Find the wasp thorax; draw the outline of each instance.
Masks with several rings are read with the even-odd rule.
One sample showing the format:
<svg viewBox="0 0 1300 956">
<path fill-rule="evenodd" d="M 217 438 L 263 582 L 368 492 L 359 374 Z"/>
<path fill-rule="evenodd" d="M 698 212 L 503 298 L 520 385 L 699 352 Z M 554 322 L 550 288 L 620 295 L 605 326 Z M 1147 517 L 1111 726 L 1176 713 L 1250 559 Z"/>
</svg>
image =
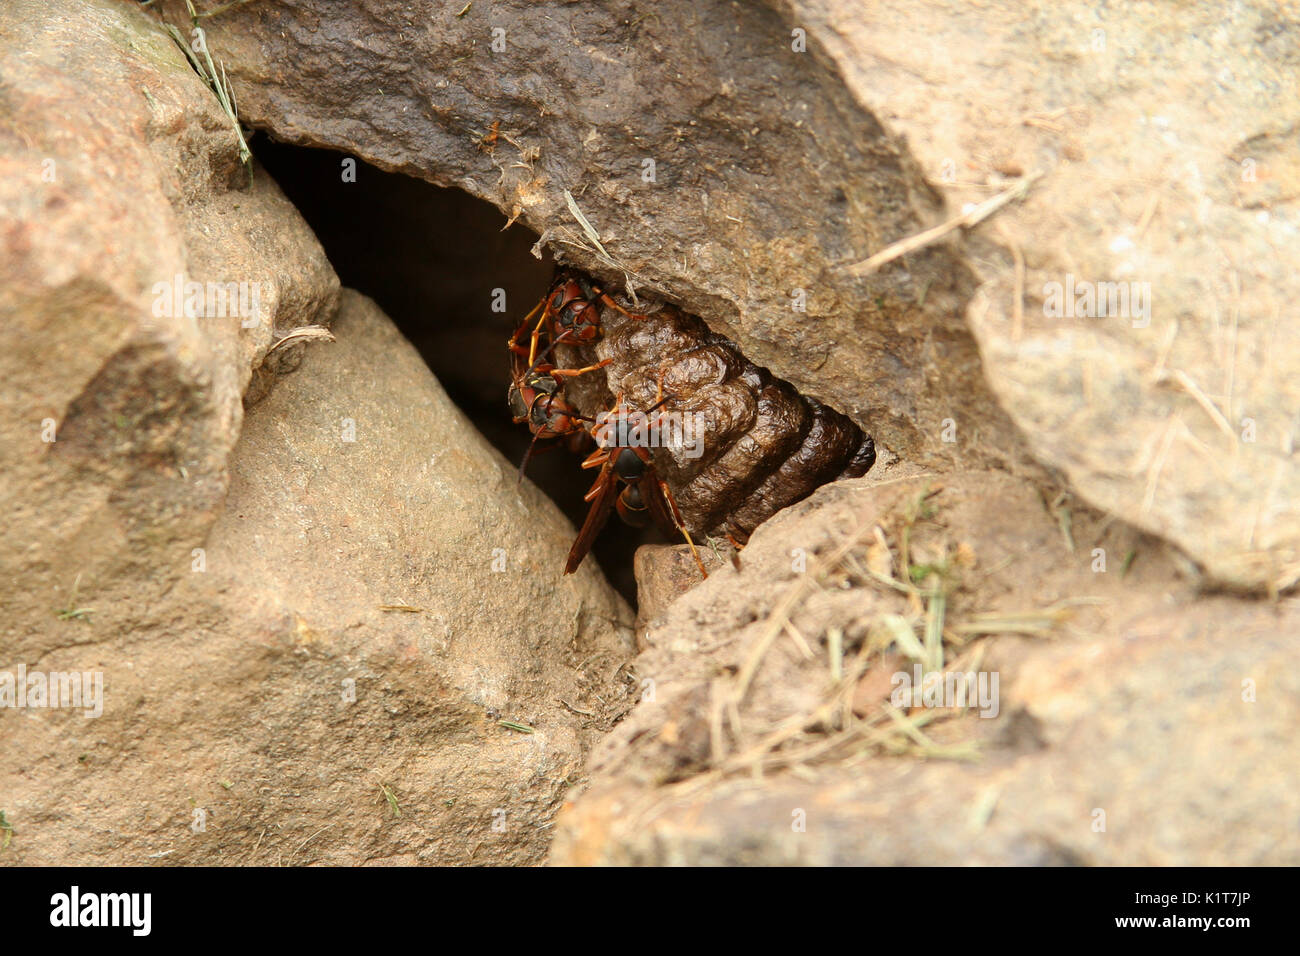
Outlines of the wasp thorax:
<svg viewBox="0 0 1300 956">
<path fill-rule="evenodd" d="M 527 386 L 537 391 L 547 395 L 555 395 L 559 390 L 559 384 L 557 380 L 549 374 L 541 373 L 533 373 L 528 376 L 526 382 Z"/>
<path fill-rule="evenodd" d="M 649 417 L 646 413 L 638 411 L 629 411 L 621 407 L 615 412 L 602 412 L 598 417 L 593 433 L 598 443 L 605 448 L 653 447 L 653 427 Z"/>
<path fill-rule="evenodd" d="M 614 467 L 619 477 L 629 481 L 633 481 L 642 477 L 645 472 L 647 464 L 633 448 L 624 446 L 615 460 Z"/>
<path fill-rule="evenodd" d="M 578 302 L 567 305 L 557 318 L 561 328 L 579 341 L 586 342 L 594 341 L 600 334 L 600 312 L 591 302 Z"/>
</svg>

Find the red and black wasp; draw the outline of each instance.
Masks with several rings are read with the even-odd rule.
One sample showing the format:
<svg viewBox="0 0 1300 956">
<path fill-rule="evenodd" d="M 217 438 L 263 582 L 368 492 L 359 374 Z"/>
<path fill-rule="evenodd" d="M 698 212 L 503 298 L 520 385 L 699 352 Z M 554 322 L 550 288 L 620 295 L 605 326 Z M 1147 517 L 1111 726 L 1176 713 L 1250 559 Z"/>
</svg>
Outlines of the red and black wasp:
<svg viewBox="0 0 1300 956">
<path fill-rule="evenodd" d="M 679 533 L 684 537 L 703 576 L 709 576 L 666 483 L 659 478 L 653 459 L 641 435 L 648 430 L 648 413 L 658 410 L 666 400 L 662 397 L 645 413 L 628 410 L 620 395 L 613 409 L 595 422 L 590 432 L 599 447 L 582 462 L 582 469 L 600 468 L 597 478 L 583 499 L 591 504 L 588 514 L 568 555 L 564 573 L 571 574 L 579 567 L 608 518 L 610 510 L 616 510 L 623 521 L 634 527 L 644 527 L 652 522 L 668 535 Z"/>
<path fill-rule="evenodd" d="M 666 486 L 658 478 L 650 451 L 633 443 L 627 427 L 630 412 L 620 399 L 613 411 L 597 420 L 581 414 L 564 396 L 565 381 L 607 366 L 610 360 L 598 361 L 581 368 L 565 369 L 555 367 L 553 353 L 558 345 L 587 346 L 599 341 L 602 335 L 600 305 L 608 305 L 629 318 L 636 319 L 593 284 L 577 277 L 562 277 L 542 301 L 525 318 L 508 342 L 512 363 L 512 379 L 508 399 L 513 421 L 527 424 L 537 440 L 593 438 L 599 447 L 580 466 L 600 469 L 595 483 L 584 499 L 592 504 L 566 563 L 566 574 L 577 570 L 612 510 L 617 510 L 624 522 L 642 528 L 652 521 L 668 534 L 682 533 L 695 554 L 695 547 Z M 534 449 L 530 444 L 520 475 Z"/>
<path fill-rule="evenodd" d="M 563 381 L 604 367 L 610 363 L 606 359 L 581 368 L 562 369 L 555 366 L 554 351 L 558 345 L 585 346 L 597 342 L 602 334 L 600 304 L 609 305 L 629 318 L 634 318 L 599 288 L 583 277 L 565 276 L 555 283 L 552 289 L 525 318 L 508 342 L 512 363 L 512 379 L 508 396 L 508 403 L 515 423 L 527 423 L 534 436 L 533 441 L 579 435 L 585 431 L 584 418 L 564 397 Z M 540 311 L 525 348 L 522 341 L 524 334 Z"/>
<path fill-rule="evenodd" d="M 549 316 L 549 299 L 529 314 L 508 341 L 512 372 L 507 401 L 514 422 L 527 424 L 533 435 L 533 443 L 526 454 L 520 470 L 521 479 L 536 442 L 551 439 L 579 438 L 586 434 L 582 415 L 564 399 L 563 384 L 565 380 L 594 371 L 605 366 L 607 362 L 598 362 L 582 368 L 560 369 L 549 360 L 555 342 L 539 353 L 539 332 Z M 539 309 L 543 310 L 542 320 L 534 331 L 529 345 L 525 346 L 521 340 Z"/>
</svg>

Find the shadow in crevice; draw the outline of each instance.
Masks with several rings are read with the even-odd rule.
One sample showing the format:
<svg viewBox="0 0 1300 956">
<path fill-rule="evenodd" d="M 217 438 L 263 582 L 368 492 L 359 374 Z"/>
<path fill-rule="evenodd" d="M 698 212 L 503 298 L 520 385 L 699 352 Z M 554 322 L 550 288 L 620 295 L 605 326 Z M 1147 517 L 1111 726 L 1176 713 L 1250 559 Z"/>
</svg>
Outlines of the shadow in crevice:
<svg viewBox="0 0 1300 956">
<path fill-rule="evenodd" d="M 496 208 L 459 190 L 443 188 L 355 161 L 355 181 L 344 182 L 344 154 L 280 143 L 258 132 L 251 144 L 257 157 L 313 229 L 343 284 L 373 298 L 418 350 L 449 395 L 491 444 L 513 463 L 521 462 L 530 441 L 528 430 L 512 422 L 505 403 L 509 379 L 505 342 L 520 320 L 546 292 L 554 269 L 550 259 L 538 260 L 530 252 L 538 236 L 518 224 L 504 230 L 505 218 Z M 527 472 L 577 526 L 587 511 L 582 498 L 594 476 L 579 469 L 578 460 L 561 448 L 533 458 Z M 632 557 L 644 536 L 612 519 L 591 552 L 612 583 L 634 607 L 636 602 Z M 492 311 L 499 289 L 504 292 L 506 311 Z M 554 569 L 556 587 L 561 584 L 562 557 Z"/>
</svg>

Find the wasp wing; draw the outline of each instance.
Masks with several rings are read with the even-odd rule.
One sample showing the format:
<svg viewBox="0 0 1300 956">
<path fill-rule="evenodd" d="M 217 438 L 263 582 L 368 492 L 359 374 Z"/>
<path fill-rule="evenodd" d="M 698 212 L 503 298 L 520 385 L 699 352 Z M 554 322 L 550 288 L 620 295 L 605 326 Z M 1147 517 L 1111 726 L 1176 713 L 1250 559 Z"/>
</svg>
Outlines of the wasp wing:
<svg viewBox="0 0 1300 956">
<path fill-rule="evenodd" d="M 666 496 L 672 494 L 651 470 L 641 481 L 641 493 L 654 522 L 668 537 L 675 537 L 681 533 L 683 528 L 682 520 L 676 512 L 675 503 L 670 501 Z"/>
<path fill-rule="evenodd" d="M 608 460 L 602 467 L 591 490 L 596 493 L 591 497 L 591 504 L 586 518 L 569 552 L 564 574 L 571 574 L 579 567 L 606 522 L 619 494 L 619 482 Z"/>
</svg>

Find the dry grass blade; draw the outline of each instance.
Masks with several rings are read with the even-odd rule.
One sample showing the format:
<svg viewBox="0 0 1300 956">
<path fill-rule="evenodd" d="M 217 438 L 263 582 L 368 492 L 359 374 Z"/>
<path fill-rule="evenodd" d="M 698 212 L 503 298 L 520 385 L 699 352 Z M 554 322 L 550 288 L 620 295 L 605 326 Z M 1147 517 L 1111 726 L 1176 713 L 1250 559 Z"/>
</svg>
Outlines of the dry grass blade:
<svg viewBox="0 0 1300 956">
<path fill-rule="evenodd" d="M 832 682 L 839 684 L 843 677 L 843 652 L 844 632 L 842 628 L 832 627 L 827 630 L 827 639 L 828 657 Z"/>
<path fill-rule="evenodd" d="M 1098 598 L 1078 598 L 1059 602 L 1047 608 L 1022 612 L 993 612 L 971 615 L 967 619 L 949 626 L 951 632 L 970 635 L 982 635 L 1004 633 L 1014 633 L 1026 635 L 1040 635 L 1052 630 L 1071 616 L 1073 608 L 1081 605 L 1102 603 Z"/>
<path fill-rule="evenodd" d="M 1025 177 L 1010 188 L 983 202 L 966 212 L 937 226 L 894 243 L 868 258 L 847 267 L 850 272 L 858 276 L 870 275 L 886 264 L 909 253 L 933 244 L 958 228 L 971 228 L 1011 202 L 1023 198 L 1034 181 L 1041 177 L 1041 173 Z"/>
<path fill-rule="evenodd" d="M 912 625 L 903 616 L 896 614 L 883 614 L 879 619 L 879 625 L 887 639 L 883 643 L 884 647 L 893 642 L 905 657 L 918 662 L 923 662 L 926 658 L 926 650 L 916 636 Z"/>
<path fill-rule="evenodd" d="M 303 326 L 291 330 L 276 341 L 267 351 L 268 356 L 281 348 L 299 341 L 312 341 L 316 340 L 335 341 L 335 337 L 331 331 L 323 326 Z"/>
<path fill-rule="evenodd" d="M 251 182 L 252 171 L 251 160 L 252 154 L 239 122 L 232 89 L 224 71 L 224 64 L 219 68 L 214 63 L 207 45 L 206 32 L 197 25 L 198 16 L 192 5 L 188 4 L 194 29 L 203 55 L 201 60 L 178 29 L 170 23 L 164 24 L 164 28 L 184 54 L 194 70 L 216 96 L 223 111 L 229 119 L 238 141 L 240 161 L 248 170 Z"/>
<path fill-rule="evenodd" d="M 599 234 L 580 209 L 570 191 L 566 189 L 564 195 L 568 208 L 581 227 L 588 238 L 595 246 L 601 254 L 612 261 L 612 258 L 601 243 Z"/>
<path fill-rule="evenodd" d="M 905 714 L 886 702 L 884 712 L 903 735 L 915 745 L 916 753 L 922 756 L 949 759 L 975 760 L 979 758 L 978 748 L 972 743 L 967 743 L 947 746 L 939 744 L 921 732 L 920 727 L 930 720 L 921 721 L 925 717 L 933 719 L 938 715 L 927 713 L 913 717 Z"/>
<path fill-rule="evenodd" d="M 632 280 L 633 276 L 644 283 L 645 279 L 609 254 L 603 245 L 598 232 L 580 209 L 570 191 L 566 189 L 563 193 L 567 206 L 587 238 L 594 246 L 594 250 L 584 244 L 557 235 L 554 241 L 582 248 L 597 255 L 607 264 L 623 273 L 627 293 L 634 306 L 639 307 L 639 301 L 636 295 L 636 287 Z M 533 250 L 535 255 L 539 255 L 538 250 L 550 236 L 550 229 L 536 243 Z"/>
<path fill-rule="evenodd" d="M 942 670 L 944 663 L 944 653 L 942 637 L 946 613 L 947 599 L 942 590 L 936 588 L 930 593 L 927 605 L 924 655 L 924 665 L 927 671 L 933 672 Z"/>
<path fill-rule="evenodd" d="M 1195 381 L 1182 370 L 1174 370 L 1173 377 L 1186 390 L 1211 419 L 1214 424 L 1235 444 L 1237 436 L 1221 411 L 1215 405 Z"/>
<path fill-rule="evenodd" d="M 771 646 L 789 621 L 790 613 L 811 589 L 819 574 L 835 566 L 870 533 L 872 526 L 871 522 L 865 522 L 834 552 L 825 560 L 808 569 L 774 610 L 767 627 L 754 646 L 737 676 L 733 699 L 738 706 L 743 701 L 754 676 Z"/>
</svg>

